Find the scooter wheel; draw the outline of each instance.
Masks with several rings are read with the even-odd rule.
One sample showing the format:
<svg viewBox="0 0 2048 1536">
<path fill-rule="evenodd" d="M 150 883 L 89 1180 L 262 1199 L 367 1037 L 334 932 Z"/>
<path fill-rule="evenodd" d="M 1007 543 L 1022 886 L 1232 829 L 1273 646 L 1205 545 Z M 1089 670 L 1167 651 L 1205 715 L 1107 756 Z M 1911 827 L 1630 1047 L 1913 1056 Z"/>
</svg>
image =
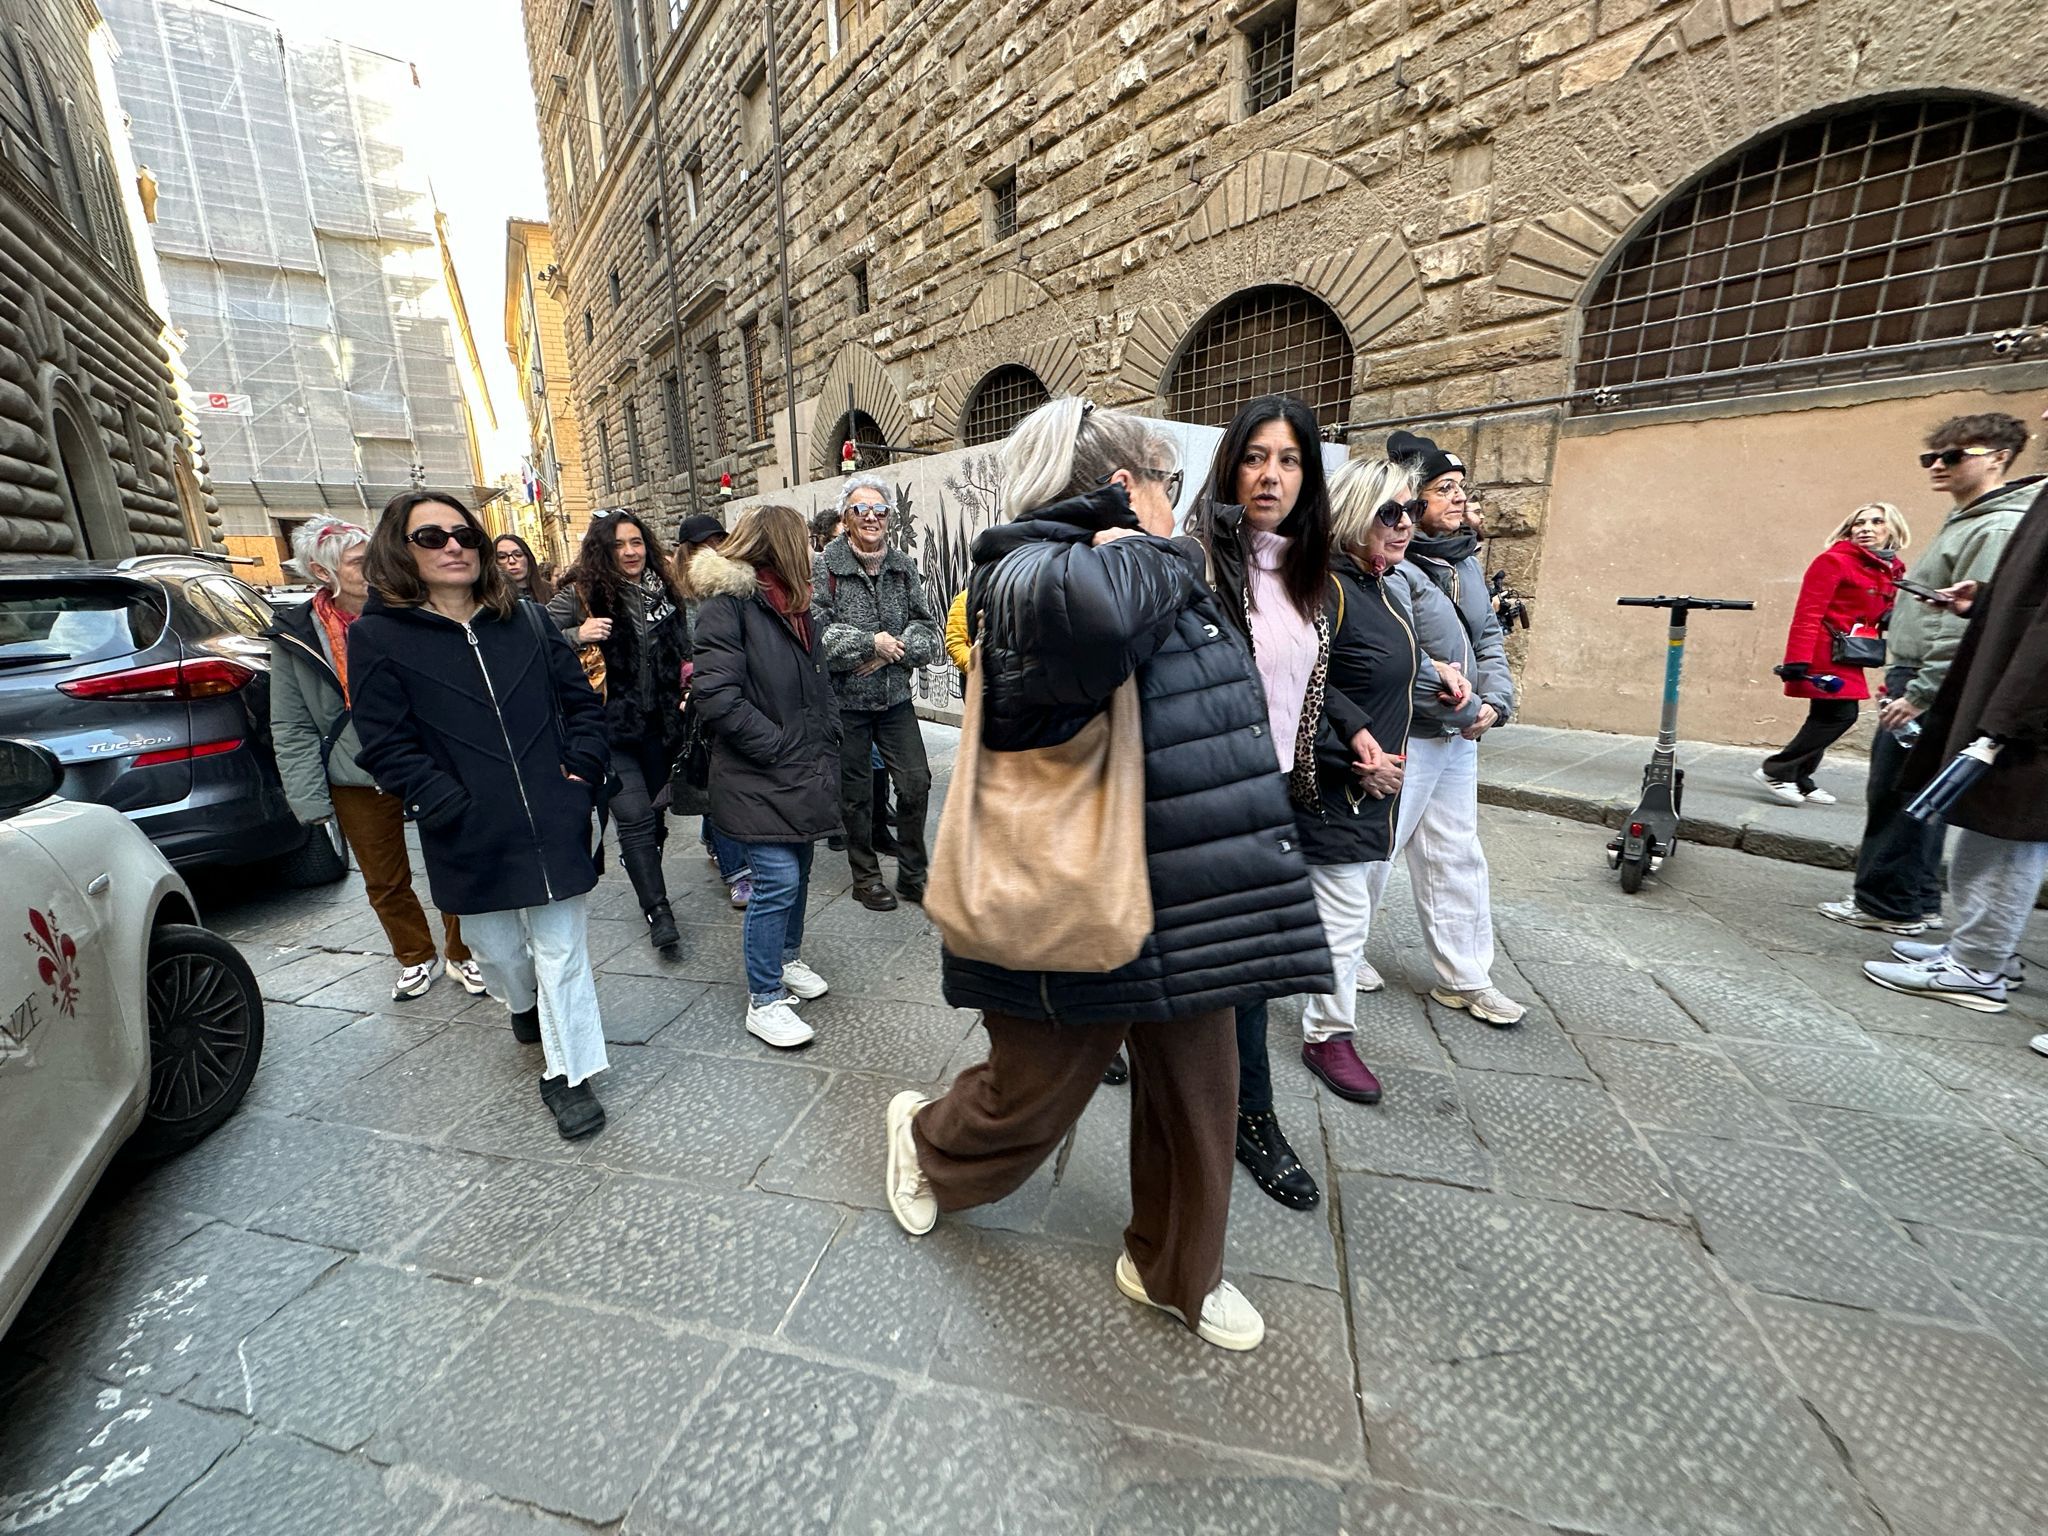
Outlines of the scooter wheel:
<svg viewBox="0 0 2048 1536">
<path fill-rule="evenodd" d="M 1618 864 L 1620 884 L 1624 893 L 1635 894 L 1640 890 L 1651 861 L 1651 853 L 1647 843 L 1639 858 L 1631 858 L 1625 852 Z"/>
</svg>

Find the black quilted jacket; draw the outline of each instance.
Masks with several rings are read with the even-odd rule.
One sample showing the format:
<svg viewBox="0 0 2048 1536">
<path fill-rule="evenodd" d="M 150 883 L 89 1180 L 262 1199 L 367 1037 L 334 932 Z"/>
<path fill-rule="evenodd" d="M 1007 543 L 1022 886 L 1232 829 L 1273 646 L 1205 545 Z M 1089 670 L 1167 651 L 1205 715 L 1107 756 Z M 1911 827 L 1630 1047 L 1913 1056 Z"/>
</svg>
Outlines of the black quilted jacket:
<svg viewBox="0 0 2048 1536">
<path fill-rule="evenodd" d="M 945 954 L 944 992 L 954 1006 L 1080 1023 L 1158 1021 L 1332 987 L 1331 965 L 1285 790 L 1269 740 L 1264 700 L 1250 656 L 1233 637 L 1201 580 L 1199 552 L 1190 544 L 1150 537 L 1121 539 L 1097 548 L 1088 541 L 1103 527 L 1137 525 L 1122 489 L 1112 487 L 1054 504 L 980 535 L 974 546 L 968 601 L 987 672 L 983 741 L 991 750 L 1015 750 L 1065 741 L 1095 715 L 1133 670 L 1138 676 L 1145 747 L 1147 856 L 1156 927 L 1136 960 L 1110 974 L 1015 972 Z"/>
</svg>

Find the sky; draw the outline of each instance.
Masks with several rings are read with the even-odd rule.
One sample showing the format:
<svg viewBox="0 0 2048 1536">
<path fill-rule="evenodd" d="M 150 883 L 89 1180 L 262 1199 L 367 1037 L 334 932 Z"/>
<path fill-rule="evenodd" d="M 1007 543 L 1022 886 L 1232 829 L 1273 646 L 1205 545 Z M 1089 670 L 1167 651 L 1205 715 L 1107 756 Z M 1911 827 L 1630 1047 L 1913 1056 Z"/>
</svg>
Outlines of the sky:
<svg viewBox="0 0 2048 1536">
<path fill-rule="evenodd" d="M 526 426 L 504 336 L 504 228 L 507 217 L 547 218 L 547 210 L 519 0 L 241 0 L 244 8 L 274 18 L 284 30 L 334 37 L 408 60 L 417 66 L 425 101 L 422 119 L 432 127 L 432 141 L 419 146 L 432 175 L 438 205 L 446 216 L 453 257 L 499 425 L 494 439 L 480 421 L 486 480 L 517 468 L 526 450 Z"/>
</svg>

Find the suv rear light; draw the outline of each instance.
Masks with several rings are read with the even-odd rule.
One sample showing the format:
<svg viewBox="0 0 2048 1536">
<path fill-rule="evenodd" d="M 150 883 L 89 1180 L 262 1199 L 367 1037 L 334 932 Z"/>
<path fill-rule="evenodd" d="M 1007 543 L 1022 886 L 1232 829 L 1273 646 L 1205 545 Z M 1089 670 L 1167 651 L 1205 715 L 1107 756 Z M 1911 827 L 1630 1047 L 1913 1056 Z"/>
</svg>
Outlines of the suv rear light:
<svg viewBox="0 0 2048 1536">
<path fill-rule="evenodd" d="M 60 682 L 57 689 L 74 698 L 156 699 L 195 700 L 236 692 L 256 676 L 251 668 L 220 658 L 206 658 L 122 670 Z"/>
<path fill-rule="evenodd" d="M 147 752 L 136 756 L 131 766 L 137 768 L 159 765 L 222 754 L 233 751 L 243 745 L 243 737 L 195 745 Z"/>
</svg>

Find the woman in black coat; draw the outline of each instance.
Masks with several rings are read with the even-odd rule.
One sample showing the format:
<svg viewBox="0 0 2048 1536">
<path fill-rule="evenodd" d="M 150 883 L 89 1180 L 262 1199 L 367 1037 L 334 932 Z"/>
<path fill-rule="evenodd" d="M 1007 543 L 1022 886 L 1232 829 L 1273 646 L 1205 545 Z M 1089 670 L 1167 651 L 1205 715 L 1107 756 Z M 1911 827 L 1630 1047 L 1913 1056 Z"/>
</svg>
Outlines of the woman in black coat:
<svg viewBox="0 0 2048 1536">
<path fill-rule="evenodd" d="M 982 1009 L 991 1052 L 935 1103 L 907 1091 L 888 1106 L 888 1202 L 907 1232 L 928 1232 L 938 1215 L 999 1199 L 1022 1184 L 1072 1127 L 1116 1052 L 1127 1043 L 1132 1062 L 1131 1215 L 1114 1280 L 1129 1299 L 1171 1311 L 1219 1348 L 1252 1349 L 1264 1336 L 1260 1314 L 1221 1274 L 1233 1155 L 1236 1088 L 1234 1014 L 1236 1004 L 1330 987 L 1329 961 L 1272 746 L 1258 676 L 1203 583 L 1199 549 L 1171 538 L 1178 479 L 1171 442 L 1145 421 L 1068 397 L 1033 411 L 1003 448 L 1006 521 L 975 540 L 967 613 L 979 643 L 984 749 L 998 753 L 1067 742 L 1135 675 L 1145 748 L 1145 848 L 1155 926 L 1134 961 L 1106 974 L 1016 971 L 944 954 L 945 995 L 954 1006 Z M 1077 885 L 1075 902 L 1100 898 Z"/>
<path fill-rule="evenodd" d="M 617 784 L 610 811 L 616 823 L 619 852 L 657 951 L 680 944 L 661 865 L 669 771 L 681 742 L 682 666 L 691 656 L 687 617 L 658 536 L 632 509 L 616 508 L 593 515 L 574 565 L 547 606 L 549 615 L 581 645 L 595 645 L 604 658 L 604 706 Z"/>
<path fill-rule="evenodd" d="M 710 805 L 713 828 L 743 846 L 753 885 L 743 927 L 749 997 L 745 1028 L 768 1044 L 785 1049 L 806 1045 L 814 1035 L 794 1005 L 824 995 L 829 984 L 800 959 L 814 842 L 839 828 L 839 714 L 811 613 L 811 564 L 805 523 L 793 508 L 763 505 L 744 513 L 720 548 L 700 550 L 691 563 L 691 581 L 702 596 L 696 619 L 692 706 L 711 733 Z"/>
<path fill-rule="evenodd" d="M 364 566 L 372 591 L 347 640 L 353 717 L 362 745 L 357 762 L 400 800 L 418 827 L 433 900 L 442 911 L 462 915 L 464 933 L 491 991 L 510 1007 L 515 1039 L 544 1046 L 540 1093 L 566 1139 L 600 1130 L 605 1116 L 586 1080 L 608 1065 L 587 945 L 585 897 L 595 884 L 595 798 L 608 770 L 603 711 L 568 644 L 534 607 L 518 601 L 486 549 L 487 533 L 465 505 L 439 493 L 410 492 L 388 504 L 372 537 Z"/>
</svg>

